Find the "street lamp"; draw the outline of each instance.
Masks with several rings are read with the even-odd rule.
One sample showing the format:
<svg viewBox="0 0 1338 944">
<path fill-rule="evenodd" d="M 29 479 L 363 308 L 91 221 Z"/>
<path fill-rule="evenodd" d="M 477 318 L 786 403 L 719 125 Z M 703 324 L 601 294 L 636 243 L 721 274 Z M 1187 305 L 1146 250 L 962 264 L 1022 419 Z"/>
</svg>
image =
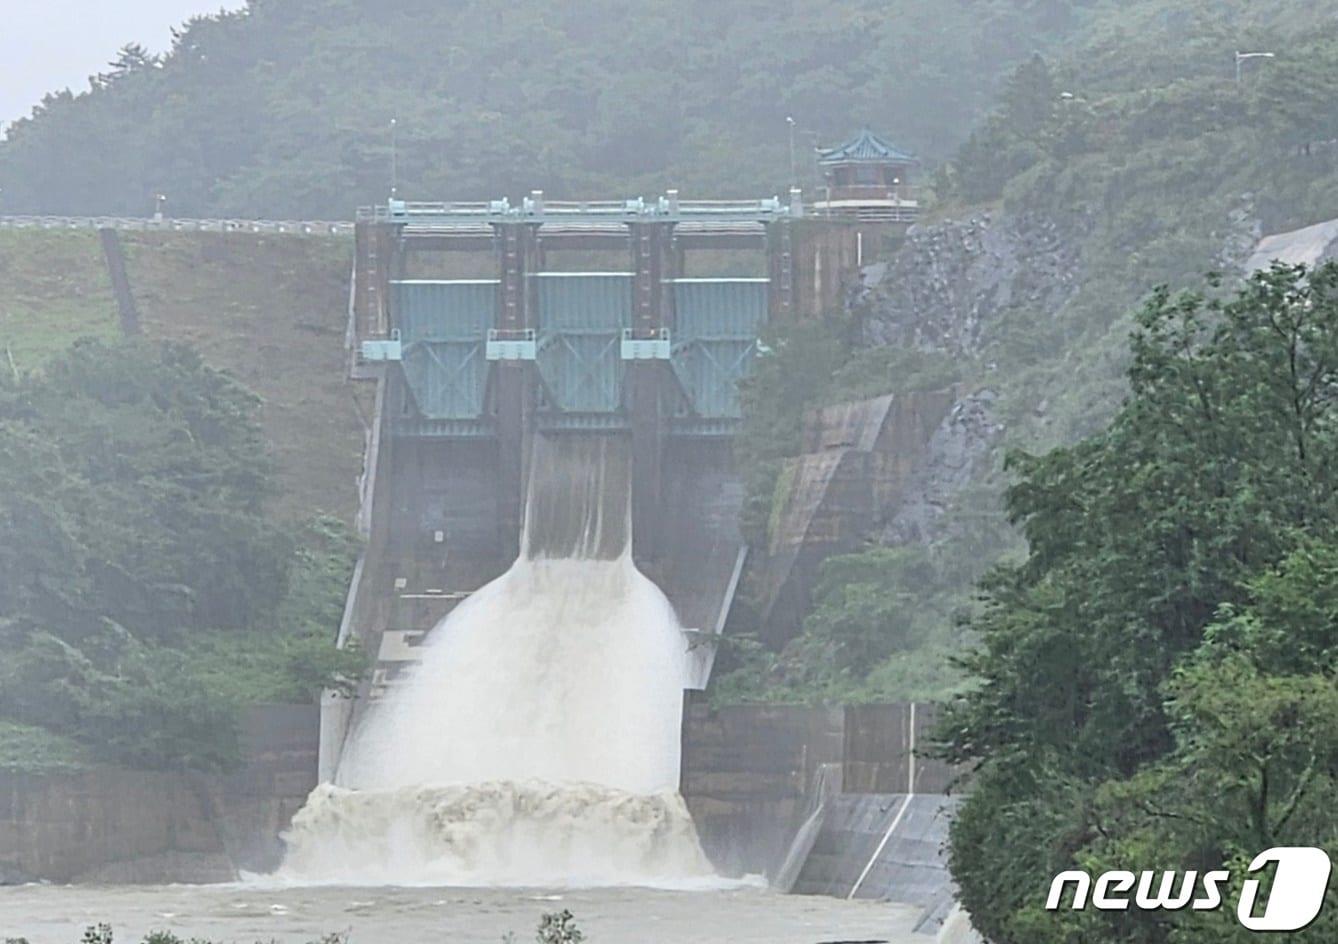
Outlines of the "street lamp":
<svg viewBox="0 0 1338 944">
<path fill-rule="evenodd" d="M 1235 53 L 1235 79 L 1237 84 L 1240 84 L 1242 77 L 1242 62 L 1249 59 L 1270 59 L 1275 58 L 1274 52 L 1242 52 L 1238 50 Z"/>
<path fill-rule="evenodd" d="M 167 197 L 161 193 L 155 194 L 155 213 L 154 218 L 156 222 L 161 222 L 165 219 L 164 210 Z"/>
<path fill-rule="evenodd" d="M 397 155 L 397 118 L 392 117 L 390 121 L 391 151 L 391 182 L 390 193 L 391 199 L 395 199 L 397 195 L 398 174 Z"/>
<path fill-rule="evenodd" d="M 795 134 L 796 124 L 793 117 L 787 115 L 786 119 L 788 126 L 789 150 L 789 181 L 791 187 L 797 187 L 796 170 L 795 147 Z"/>
</svg>

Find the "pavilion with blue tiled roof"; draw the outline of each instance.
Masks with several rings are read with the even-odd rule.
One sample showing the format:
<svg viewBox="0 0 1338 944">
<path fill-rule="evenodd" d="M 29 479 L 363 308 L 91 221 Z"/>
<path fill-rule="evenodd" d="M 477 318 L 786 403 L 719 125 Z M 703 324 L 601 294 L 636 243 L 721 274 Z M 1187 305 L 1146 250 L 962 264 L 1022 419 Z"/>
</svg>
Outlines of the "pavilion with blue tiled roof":
<svg viewBox="0 0 1338 944">
<path fill-rule="evenodd" d="M 848 164 L 893 164 L 905 166 L 912 166 L 917 162 L 915 157 L 880 137 L 867 128 L 863 128 L 854 137 L 835 147 L 821 150 L 818 159 L 820 166 L 827 167 Z"/>
<path fill-rule="evenodd" d="M 908 187 L 909 172 L 918 162 L 914 156 L 864 127 L 848 140 L 834 147 L 819 149 L 818 162 L 825 180 L 825 194 L 815 204 L 815 210 L 829 216 L 846 216 L 868 221 L 912 222 L 918 214 L 918 206 Z"/>
</svg>

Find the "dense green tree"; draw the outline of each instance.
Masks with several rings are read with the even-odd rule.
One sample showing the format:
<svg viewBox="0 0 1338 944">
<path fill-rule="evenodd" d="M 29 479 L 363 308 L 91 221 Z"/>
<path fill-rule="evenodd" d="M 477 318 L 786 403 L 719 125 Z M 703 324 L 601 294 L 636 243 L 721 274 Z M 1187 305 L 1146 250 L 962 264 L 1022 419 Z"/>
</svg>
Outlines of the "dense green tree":
<svg viewBox="0 0 1338 944">
<path fill-rule="evenodd" d="M 223 768 L 237 760 L 237 709 L 247 701 L 312 698 L 321 687 L 357 677 L 359 658 L 332 645 L 355 546 L 335 522 L 317 522 L 291 536 L 268 517 L 264 502 L 273 493 L 272 470 L 255 417 L 258 402 L 229 377 L 206 366 L 194 350 L 174 344 L 84 342 L 49 362 L 41 373 L 6 381 L 0 392 L 0 662 L 0 717 L 28 729 L 36 726 L 83 741 L 94 758 L 141 766 Z M 25 755 L 41 739 L 23 738 Z M 13 761 L 41 767 L 40 757 Z"/>
<path fill-rule="evenodd" d="M 178 215 L 347 217 L 352 206 L 385 198 L 390 183 L 392 119 L 397 119 L 400 194 L 426 199 L 514 196 L 536 186 L 559 198 L 680 187 L 687 194 L 778 192 L 789 184 L 787 115 L 799 123 L 800 183 L 814 184 L 810 132 L 828 143 L 867 123 L 933 162 L 949 155 L 992 101 L 1001 76 L 1036 53 L 1078 46 L 1120 29 L 1176 46 L 1201 41 L 1201 19 L 1168 17 L 1166 0 L 1042 0 L 1038 1 L 844 0 L 826 3 L 659 0 L 635 8 L 603 0 L 561 5 L 525 0 L 504 9 L 485 2 L 252 0 L 241 10 L 190 20 L 161 58 L 128 44 L 85 93 L 53 92 L 9 129 L 0 147 L 0 184 L 6 212 L 148 213 L 161 193 Z M 1217 55 L 1230 55 L 1233 25 L 1258 21 L 1303 25 L 1333 13 L 1333 3 L 1279 5 L 1268 19 L 1243 0 L 1192 4 L 1192 9 L 1228 23 L 1214 34 Z M 1044 114 L 1044 76 L 1039 71 L 1010 90 L 1028 116 Z"/>
<path fill-rule="evenodd" d="M 66 528 L 78 536 L 79 552 L 56 561 L 57 575 L 33 575 L 25 584 L 38 586 L 70 576 L 82 576 L 87 584 L 86 600 L 93 612 L 135 625 L 140 632 L 180 625 L 244 626 L 275 605 L 282 594 L 290 547 L 284 534 L 264 521 L 261 507 L 271 488 L 271 466 L 253 416 L 258 403 L 227 377 L 206 367 L 196 353 L 184 347 L 81 342 L 16 391 L 9 406 L 8 435 L 40 439 L 55 449 L 48 487 L 71 493 L 62 508 Z M 11 490 L 3 500 L 21 505 L 40 500 L 41 488 Z M 26 546 L 25 532 L 16 526 L 9 533 L 15 547 Z"/>
<path fill-rule="evenodd" d="M 1008 181 L 1040 161 L 1045 156 L 1044 141 L 1062 104 L 1050 66 L 1039 56 L 1034 56 L 1010 75 L 997 109 L 981 128 L 973 132 L 957 153 L 957 177 L 940 177 L 940 187 L 950 193 L 955 187 L 957 194 L 970 201 L 988 200 L 1000 195 Z"/>
<path fill-rule="evenodd" d="M 1195 913 L 1124 920 L 1049 914 L 1041 908 L 1051 876 L 1075 864 L 1160 869 L 1216 867 L 1285 839 L 1330 845 L 1338 838 L 1322 811 L 1333 796 L 1338 712 L 1333 676 L 1333 552 L 1325 543 L 1338 519 L 1338 266 L 1316 270 L 1279 266 L 1254 278 L 1234 298 L 1155 292 L 1137 319 L 1128 400 L 1104 432 L 1044 456 L 1013 458 L 1019 480 L 1008 495 L 1009 510 L 1029 539 L 1026 561 L 996 570 L 986 585 L 987 608 L 974 622 L 982 647 L 966 661 L 976 683 L 954 706 L 944 730 L 951 757 L 976 766 L 976 786 L 953 832 L 952 868 L 979 928 L 998 942 L 1212 941 L 1221 928 Z"/>
</svg>

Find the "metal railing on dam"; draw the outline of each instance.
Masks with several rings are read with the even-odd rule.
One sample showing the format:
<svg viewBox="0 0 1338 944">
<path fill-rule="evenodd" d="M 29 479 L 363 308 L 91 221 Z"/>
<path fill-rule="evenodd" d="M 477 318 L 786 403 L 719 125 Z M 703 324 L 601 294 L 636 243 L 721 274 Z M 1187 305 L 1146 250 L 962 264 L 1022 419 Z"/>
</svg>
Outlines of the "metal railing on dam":
<svg viewBox="0 0 1338 944">
<path fill-rule="evenodd" d="M 198 219 L 165 217 L 79 216 L 15 216 L 0 216 L 0 230 L 95 230 L 233 233 L 302 236 L 352 236 L 355 229 L 354 221 L 253 220 L 237 219 Z"/>
<path fill-rule="evenodd" d="M 802 192 L 792 188 L 787 204 L 778 197 L 737 200 L 681 200 L 677 190 L 670 189 L 664 195 L 649 199 L 642 197 L 618 200 L 550 200 L 538 189 L 514 204 L 506 197 L 485 201 L 409 201 L 392 199 L 388 204 L 358 209 L 358 220 L 363 222 L 457 226 L 471 222 L 492 223 L 544 223 L 579 222 L 587 224 L 599 222 L 632 223 L 652 221 L 667 222 L 769 221 L 803 217 Z"/>
<path fill-rule="evenodd" d="M 600 221 L 626 222 L 648 219 L 697 222 L 782 219 L 802 215 L 802 205 L 794 194 L 788 206 L 776 198 L 742 201 L 716 200 L 679 201 L 675 191 L 650 202 L 640 198 L 614 201 L 545 201 L 537 191 L 514 207 L 507 199 L 473 202 L 417 202 L 393 201 L 386 206 L 359 210 L 360 221 L 435 224 L 473 222 L 515 222 Z M 356 228 L 353 220 L 293 220 L 176 218 L 160 215 L 145 217 L 118 216 L 0 215 L 0 230 L 98 230 L 239 233 L 309 236 L 352 235 Z"/>
</svg>

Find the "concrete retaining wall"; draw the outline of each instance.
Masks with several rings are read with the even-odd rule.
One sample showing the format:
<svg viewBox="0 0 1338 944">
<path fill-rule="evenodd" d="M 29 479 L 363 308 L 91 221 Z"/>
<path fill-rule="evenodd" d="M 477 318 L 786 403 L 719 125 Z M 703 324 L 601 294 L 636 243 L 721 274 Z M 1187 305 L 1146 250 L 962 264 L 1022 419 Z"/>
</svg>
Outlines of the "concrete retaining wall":
<svg viewBox="0 0 1338 944">
<path fill-rule="evenodd" d="M 233 880 L 238 870 L 265 871 L 276 867 L 283 851 L 279 836 L 316 783 L 318 708 L 314 705 L 274 705 L 254 707 L 243 721 L 244 765 L 235 773 L 220 777 L 193 773 L 105 768 L 48 776 L 0 772 L 0 883 L 37 881 L 68 882 L 208 882 Z"/>
<path fill-rule="evenodd" d="M 946 794 L 957 776 L 956 771 L 941 761 L 928 756 L 933 728 L 939 718 L 936 706 L 929 704 L 896 703 L 847 706 L 844 710 L 844 742 L 841 785 L 843 792 L 882 794 L 897 793 Z"/>
<path fill-rule="evenodd" d="M 205 794 L 181 774 L 106 769 L 59 776 L 0 775 L 0 879 L 6 882 L 149 881 L 159 878 L 190 882 L 226 881 L 235 876 Z"/>
<path fill-rule="evenodd" d="M 904 792 L 913 784 L 917 792 L 941 795 L 954 780 L 955 772 L 940 761 L 910 752 L 913 744 L 920 752 L 928 745 L 935 714 L 931 706 L 902 704 L 846 706 L 742 705 L 713 709 L 703 697 L 690 692 L 684 710 L 681 790 L 696 822 L 704 849 L 718 870 L 727 875 L 762 874 L 772 878 L 780 871 L 798 829 L 816 808 L 820 772 L 834 793 Z"/>
<path fill-rule="evenodd" d="M 936 931 L 955 904 L 955 889 L 947 871 L 946 846 L 949 825 L 959 798 L 933 794 L 910 796 L 903 794 L 843 794 L 834 798 L 825 812 L 820 830 L 791 889 L 794 893 L 895 901 L 923 908 L 922 930 Z"/>
<path fill-rule="evenodd" d="M 681 791 L 694 818 L 704 849 L 717 869 L 726 875 L 771 874 L 779 867 L 807 805 L 807 797 L 822 764 L 840 764 L 844 722 L 841 708 L 750 705 L 712 709 L 703 697 L 690 692 L 685 705 L 681 778 Z"/>
<path fill-rule="evenodd" d="M 776 645 L 798 634 L 822 560 L 829 556 L 854 551 L 902 508 L 909 486 L 924 469 L 931 440 L 960 394 L 956 387 L 936 391 L 891 395 L 811 411 L 805 415 L 803 433 L 804 453 L 786 460 L 780 477 L 767 551 L 755 577 L 765 635 Z"/>
</svg>

